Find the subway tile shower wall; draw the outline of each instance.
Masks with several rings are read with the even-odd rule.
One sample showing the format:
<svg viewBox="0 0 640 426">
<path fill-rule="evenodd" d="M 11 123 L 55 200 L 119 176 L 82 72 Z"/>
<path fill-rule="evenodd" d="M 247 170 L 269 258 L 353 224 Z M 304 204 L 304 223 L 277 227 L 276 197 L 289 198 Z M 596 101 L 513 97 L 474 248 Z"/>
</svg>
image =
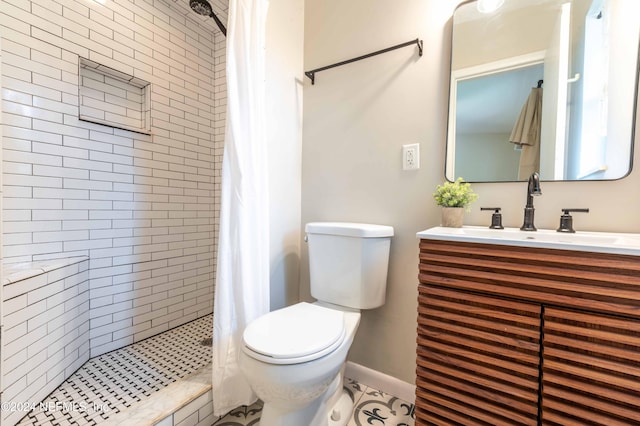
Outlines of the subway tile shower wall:
<svg viewBox="0 0 640 426">
<path fill-rule="evenodd" d="M 211 20 L 191 13 L 187 0 L 100 1 L 88 0 L 3 0 L 0 15 L 2 74 L 4 217 L 3 245 L 5 262 L 13 263 L 76 256 L 88 256 L 90 351 L 92 357 L 127 345 L 212 312 L 219 204 L 219 181 L 223 146 L 226 99 L 225 64 L 225 41 Z M 78 115 L 79 57 L 85 58 L 151 83 L 151 136 L 79 120 Z M 226 20 L 226 6 L 214 2 L 216 8 Z"/>
</svg>

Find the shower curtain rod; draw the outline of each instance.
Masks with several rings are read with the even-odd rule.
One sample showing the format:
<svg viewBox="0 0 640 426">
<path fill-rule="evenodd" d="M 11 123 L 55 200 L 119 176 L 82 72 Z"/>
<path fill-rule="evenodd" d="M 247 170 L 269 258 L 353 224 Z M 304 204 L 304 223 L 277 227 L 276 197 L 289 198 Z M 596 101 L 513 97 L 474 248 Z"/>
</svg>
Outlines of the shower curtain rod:
<svg viewBox="0 0 640 426">
<path fill-rule="evenodd" d="M 419 52 L 419 56 L 423 56 L 423 41 L 419 39 L 415 39 L 410 41 L 364 55 L 358 57 L 343 61 L 330 65 L 314 69 L 309 71 L 305 71 L 305 75 L 311 80 L 312 85 L 316 84 L 315 83 L 315 73 L 354 62 L 387 52 L 404 47 L 412 45 L 417 45 Z"/>
</svg>

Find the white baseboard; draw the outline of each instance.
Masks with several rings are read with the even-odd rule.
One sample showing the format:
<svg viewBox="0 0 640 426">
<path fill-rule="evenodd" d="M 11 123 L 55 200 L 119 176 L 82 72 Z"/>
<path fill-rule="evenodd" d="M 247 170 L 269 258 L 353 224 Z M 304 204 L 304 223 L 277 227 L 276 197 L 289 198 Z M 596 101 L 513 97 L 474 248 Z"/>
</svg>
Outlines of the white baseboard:
<svg viewBox="0 0 640 426">
<path fill-rule="evenodd" d="M 415 385 L 408 383 L 396 378 L 377 371 L 353 362 L 347 360 L 345 370 L 345 376 L 365 385 L 389 394 L 408 402 L 414 403 L 415 397 Z"/>
</svg>

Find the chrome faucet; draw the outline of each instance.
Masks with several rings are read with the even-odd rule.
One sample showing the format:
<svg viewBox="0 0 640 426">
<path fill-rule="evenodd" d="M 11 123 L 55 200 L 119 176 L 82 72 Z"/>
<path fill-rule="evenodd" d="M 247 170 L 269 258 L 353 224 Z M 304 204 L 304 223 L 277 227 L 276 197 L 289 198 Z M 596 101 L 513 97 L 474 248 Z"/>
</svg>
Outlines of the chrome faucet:
<svg viewBox="0 0 640 426">
<path fill-rule="evenodd" d="M 526 205 L 524 209 L 524 222 L 520 230 L 525 231 L 535 231 L 537 230 L 534 224 L 534 215 L 533 196 L 537 196 L 542 194 L 540 185 L 539 176 L 538 172 L 535 172 L 530 175 L 528 182 L 527 191 L 527 201 Z"/>
</svg>

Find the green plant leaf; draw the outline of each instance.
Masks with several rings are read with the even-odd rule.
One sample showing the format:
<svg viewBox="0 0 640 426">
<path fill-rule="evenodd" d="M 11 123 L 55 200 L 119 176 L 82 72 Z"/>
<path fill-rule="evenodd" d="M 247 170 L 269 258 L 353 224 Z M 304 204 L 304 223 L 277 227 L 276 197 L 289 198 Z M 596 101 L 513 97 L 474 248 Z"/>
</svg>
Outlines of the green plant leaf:
<svg viewBox="0 0 640 426">
<path fill-rule="evenodd" d="M 437 204 L 444 207 L 461 207 L 468 208 L 470 204 L 477 200 L 478 195 L 473 192 L 470 183 L 464 181 L 462 177 L 458 177 L 455 182 L 447 182 L 437 186 L 436 191 L 432 194 Z"/>
</svg>

